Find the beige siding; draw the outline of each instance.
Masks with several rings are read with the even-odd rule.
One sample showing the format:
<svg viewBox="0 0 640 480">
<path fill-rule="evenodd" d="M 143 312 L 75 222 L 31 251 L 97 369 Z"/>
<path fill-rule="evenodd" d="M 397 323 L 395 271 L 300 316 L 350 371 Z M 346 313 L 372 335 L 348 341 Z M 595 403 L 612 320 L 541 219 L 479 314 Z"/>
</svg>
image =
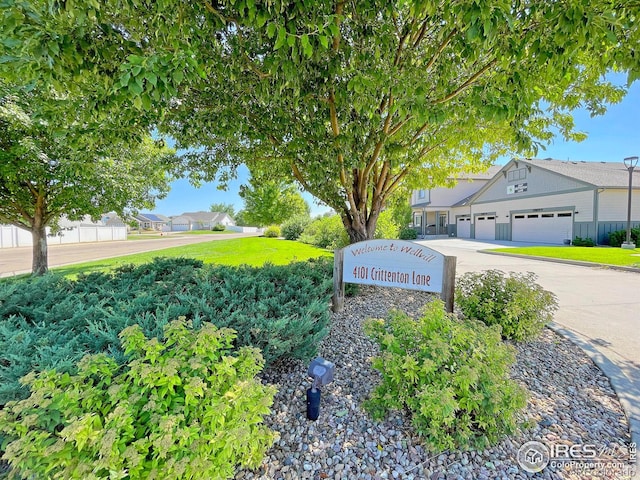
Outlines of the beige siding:
<svg viewBox="0 0 640 480">
<path fill-rule="evenodd" d="M 487 213 L 495 213 L 497 217 L 497 223 L 510 223 L 509 215 L 514 211 L 529 211 L 535 209 L 553 209 L 555 210 L 567 208 L 579 212 L 575 217 L 575 222 L 584 222 L 593 221 L 593 199 L 594 195 L 593 191 L 583 191 L 570 193 L 519 199 L 515 198 L 509 198 L 504 201 L 476 204 L 471 207 L 474 214 Z"/>
<path fill-rule="evenodd" d="M 464 180 L 460 180 L 453 188 L 441 187 L 434 188 L 430 190 L 425 189 L 425 198 L 419 198 L 419 190 L 413 190 L 411 197 L 411 205 L 414 205 L 430 201 L 429 208 L 442 207 L 448 207 L 472 195 L 483 187 L 487 182 L 487 180 L 476 180 L 472 181 Z"/>
<path fill-rule="evenodd" d="M 498 174 L 495 178 L 495 182 L 474 201 L 479 202 L 484 202 L 498 200 L 506 200 L 513 201 L 521 197 L 536 195 L 543 195 L 550 192 L 573 190 L 585 188 L 586 184 L 557 174 L 540 168 L 532 167 L 530 172 L 521 162 L 517 168 L 514 164 L 506 173 L 506 176 L 502 174 Z M 526 191 L 520 192 L 508 193 L 510 187 L 526 184 Z M 510 175 L 516 174 L 518 172 L 521 178 L 510 179 Z"/>
<path fill-rule="evenodd" d="M 471 210 L 469 205 L 464 206 L 452 208 L 450 210 L 450 217 L 451 223 L 455 223 L 455 221 L 456 217 L 461 216 L 467 216 L 471 215 Z"/>
<path fill-rule="evenodd" d="M 429 201 L 429 194 L 428 190 L 424 189 L 422 190 L 424 193 L 424 197 L 422 198 L 419 197 L 419 190 L 414 190 L 412 193 L 410 200 L 410 204 L 413 205 L 425 203 Z"/>
<path fill-rule="evenodd" d="M 626 220 L 627 216 L 628 198 L 628 189 L 607 189 L 599 194 L 599 216 L 598 220 L 601 222 Z M 637 189 L 632 192 L 632 199 L 631 216 L 633 221 L 640 221 L 640 190 Z"/>
<path fill-rule="evenodd" d="M 431 206 L 450 206 L 472 195 L 485 185 L 487 181 L 468 181 L 464 180 L 457 183 L 456 186 L 450 189 L 445 187 L 439 187 L 431 190 Z"/>
</svg>

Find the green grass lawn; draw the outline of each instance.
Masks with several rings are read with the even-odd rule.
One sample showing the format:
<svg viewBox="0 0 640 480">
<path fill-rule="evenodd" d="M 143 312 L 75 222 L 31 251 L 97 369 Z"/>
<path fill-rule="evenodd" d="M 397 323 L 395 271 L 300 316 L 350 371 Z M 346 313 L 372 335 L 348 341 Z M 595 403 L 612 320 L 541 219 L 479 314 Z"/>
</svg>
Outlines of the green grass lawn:
<svg viewBox="0 0 640 480">
<path fill-rule="evenodd" d="M 633 250 L 626 250 L 621 248 L 607 247 L 546 246 L 537 246 L 535 247 L 527 247 L 507 248 L 491 249 L 490 251 L 502 252 L 506 253 L 571 260 L 597 263 L 602 264 L 640 268 L 640 247 Z"/>
<path fill-rule="evenodd" d="M 126 264 L 139 264 L 151 261 L 154 257 L 183 257 L 199 259 L 206 263 L 212 263 L 228 265 L 241 265 L 262 266 L 266 261 L 279 266 L 294 261 L 302 261 L 312 258 L 333 255 L 329 251 L 298 242 L 278 239 L 259 237 L 233 239 L 213 241 L 137 254 L 59 267 L 52 268 L 53 271 L 61 273 L 67 276 L 74 277 L 81 273 L 108 271 Z"/>
</svg>

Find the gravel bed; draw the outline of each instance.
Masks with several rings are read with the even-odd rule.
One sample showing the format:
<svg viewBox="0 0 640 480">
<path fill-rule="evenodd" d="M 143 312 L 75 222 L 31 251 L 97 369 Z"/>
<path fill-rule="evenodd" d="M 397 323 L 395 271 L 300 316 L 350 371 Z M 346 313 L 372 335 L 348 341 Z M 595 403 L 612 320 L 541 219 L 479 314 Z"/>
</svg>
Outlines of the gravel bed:
<svg viewBox="0 0 640 480">
<path fill-rule="evenodd" d="M 332 315 L 331 331 L 321 345 L 320 355 L 337 365 L 334 382 L 322 388 L 321 412 L 317 422 L 306 419 L 306 389 L 311 385 L 306 373 L 308 365 L 301 362 L 291 362 L 263 372 L 264 381 L 275 384 L 279 391 L 274 401 L 273 412 L 267 419 L 268 425 L 280 433 L 280 438 L 268 452 L 261 467 L 257 471 L 243 470 L 238 472 L 235 479 L 333 479 L 426 479 L 431 480 L 540 479 L 629 478 L 628 447 L 630 440 L 628 423 L 609 381 L 584 353 L 569 341 L 547 329 L 539 340 L 516 346 L 518 353 L 512 376 L 527 388 L 529 395 L 528 405 L 519 418 L 528 427 L 517 435 L 504 439 L 492 448 L 482 451 L 431 453 L 422 446 L 419 438 L 412 434 L 409 419 L 398 411 L 379 424 L 371 420 L 360 406 L 381 377 L 370 365 L 379 348 L 362 333 L 361 323 L 366 317 L 384 318 L 390 308 L 398 308 L 414 316 L 433 297 L 429 294 L 405 290 L 362 287 L 359 296 L 347 298 L 343 311 Z M 533 440 L 554 444 L 594 444 L 598 450 L 598 458 L 625 459 L 605 472 L 549 466 L 537 474 L 526 473 L 517 463 L 517 451 L 524 443 Z"/>
</svg>

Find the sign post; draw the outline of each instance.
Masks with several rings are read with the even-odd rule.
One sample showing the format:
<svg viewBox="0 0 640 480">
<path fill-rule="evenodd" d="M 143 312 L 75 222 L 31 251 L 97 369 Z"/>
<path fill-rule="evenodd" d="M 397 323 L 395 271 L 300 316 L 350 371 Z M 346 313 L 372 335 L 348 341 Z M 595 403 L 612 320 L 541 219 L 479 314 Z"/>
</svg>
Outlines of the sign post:
<svg viewBox="0 0 640 480">
<path fill-rule="evenodd" d="M 439 292 L 448 312 L 453 312 L 454 301 L 456 257 L 444 255 L 428 247 L 412 242 L 400 240 L 370 240 L 356 243 L 335 251 L 334 264 L 334 284 L 333 311 L 340 311 L 344 304 L 344 282 L 399 288 L 432 292 Z"/>
</svg>

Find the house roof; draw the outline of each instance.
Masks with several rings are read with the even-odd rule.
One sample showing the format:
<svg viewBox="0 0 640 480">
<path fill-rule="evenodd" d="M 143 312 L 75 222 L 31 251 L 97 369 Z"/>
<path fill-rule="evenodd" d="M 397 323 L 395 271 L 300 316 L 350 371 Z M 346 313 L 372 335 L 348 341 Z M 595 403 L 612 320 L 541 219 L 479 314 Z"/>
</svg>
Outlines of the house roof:
<svg viewBox="0 0 640 480">
<path fill-rule="evenodd" d="M 454 207 L 458 207 L 468 205 L 477 192 L 475 193 L 470 195 L 460 200 L 453 205 L 451 206 Z"/>
<path fill-rule="evenodd" d="M 77 220 L 71 220 L 65 216 L 60 217 L 58 221 L 58 226 L 65 228 L 83 226 L 97 226 L 101 223 L 93 221 L 90 215 L 84 215 L 81 219 Z"/>
<path fill-rule="evenodd" d="M 103 223 L 107 226 L 124 226 L 125 224 L 123 220 L 119 217 L 117 216 L 113 216 L 115 217 L 110 217 Z"/>
<path fill-rule="evenodd" d="M 141 213 L 136 216 L 136 218 L 144 220 L 147 220 L 151 222 L 165 222 L 168 220 L 167 217 L 162 216 L 150 213 Z"/>
<path fill-rule="evenodd" d="M 534 166 L 599 187 L 628 188 L 629 176 L 628 171 L 623 162 L 597 162 L 575 161 L 564 161 L 552 159 L 515 159 L 511 162 L 520 162 Z M 637 168 L 634 172 L 634 179 L 640 176 L 640 169 Z M 634 181 L 634 185 L 637 185 L 637 181 Z"/>
</svg>

